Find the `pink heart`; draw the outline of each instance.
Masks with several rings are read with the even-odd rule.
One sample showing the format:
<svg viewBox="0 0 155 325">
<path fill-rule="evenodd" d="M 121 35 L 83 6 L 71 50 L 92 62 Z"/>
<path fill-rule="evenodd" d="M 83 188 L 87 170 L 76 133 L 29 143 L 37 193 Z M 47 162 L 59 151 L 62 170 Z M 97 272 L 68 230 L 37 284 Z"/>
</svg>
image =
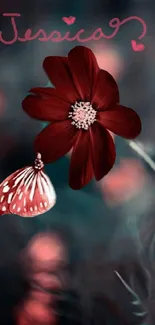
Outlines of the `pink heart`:
<svg viewBox="0 0 155 325">
<path fill-rule="evenodd" d="M 132 49 L 135 51 L 143 51 L 145 48 L 144 44 L 140 43 L 141 44 L 136 44 L 138 43 L 134 40 L 131 40 Z"/>
<path fill-rule="evenodd" d="M 71 25 L 75 22 L 76 18 L 76 17 L 71 16 L 69 17 L 63 17 L 62 19 L 67 25 Z"/>
</svg>

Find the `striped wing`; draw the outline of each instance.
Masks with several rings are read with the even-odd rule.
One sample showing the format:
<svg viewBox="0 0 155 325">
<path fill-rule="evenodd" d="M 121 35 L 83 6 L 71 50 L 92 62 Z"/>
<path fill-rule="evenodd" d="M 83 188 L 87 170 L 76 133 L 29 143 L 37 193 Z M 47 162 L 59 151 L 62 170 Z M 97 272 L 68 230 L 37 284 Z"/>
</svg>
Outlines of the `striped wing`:
<svg viewBox="0 0 155 325">
<path fill-rule="evenodd" d="M 10 212 L 9 208 L 10 206 L 11 201 L 12 201 L 17 189 L 17 187 L 15 183 L 15 179 L 19 176 L 24 172 L 25 168 L 21 168 L 23 169 L 20 169 L 8 176 L 0 185 L 0 213 L 1 215 L 5 214 L 9 214 Z M 29 168 L 31 167 L 26 167 Z"/>
<path fill-rule="evenodd" d="M 39 215 L 44 213 L 53 207 L 56 201 L 56 194 L 54 188 L 49 179 L 47 175 L 41 170 L 36 171 L 33 167 L 29 166 L 31 167 L 26 167 L 16 172 L 11 175 L 2 183 L 0 187 L 0 191 L 4 192 L 4 188 L 7 186 L 8 191 L 4 193 L 4 198 L 2 202 L 5 206 L 6 210 L 4 209 L 4 205 L 0 206 L 0 210 L 4 213 L 11 213 L 19 215 L 23 217 L 31 217 Z"/>
</svg>

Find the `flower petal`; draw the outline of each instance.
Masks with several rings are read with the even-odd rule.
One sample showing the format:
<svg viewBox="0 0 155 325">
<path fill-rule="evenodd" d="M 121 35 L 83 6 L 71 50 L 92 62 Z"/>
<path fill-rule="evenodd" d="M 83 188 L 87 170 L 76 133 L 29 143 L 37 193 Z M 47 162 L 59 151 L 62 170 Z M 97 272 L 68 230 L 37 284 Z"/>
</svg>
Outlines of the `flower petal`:
<svg viewBox="0 0 155 325">
<path fill-rule="evenodd" d="M 99 68 L 95 56 L 91 50 L 90 49 L 83 46 L 77 46 L 71 50 L 68 55 L 69 64 L 73 73 L 74 81 L 82 100 L 85 101 L 90 101 L 93 88 L 93 87 L 96 82 L 97 75 L 99 71 Z"/>
<path fill-rule="evenodd" d="M 53 97 L 57 97 L 65 101 L 66 102 L 70 103 L 68 99 L 67 100 L 67 96 L 66 98 L 63 93 L 55 88 L 51 87 L 34 87 L 36 88 L 31 88 L 29 91 L 29 93 L 31 93 L 41 97 L 42 98 L 48 98 L 52 96 Z"/>
<path fill-rule="evenodd" d="M 135 111 L 130 108 L 121 105 L 117 105 L 108 111 L 101 111 L 97 114 L 99 122 L 106 128 L 116 134 L 125 138 L 129 139 L 133 139 L 137 137 L 140 133 L 141 131 L 141 121 L 139 117 Z"/>
<path fill-rule="evenodd" d="M 104 70 L 100 70 L 98 74 L 98 76 L 94 93 L 91 103 L 99 110 L 106 110 L 110 108 L 112 106 L 110 105 L 117 104 L 119 101 L 119 90 L 116 82 L 112 76 L 111 74 Z"/>
<path fill-rule="evenodd" d="M 94 172 L 96 180 L 100 180 L 101 179 L 110 171 L 114 164 L 116 156 L 115 147 L 113 139 L 108 131 L 101 126 L 100 124 L 96 123 L 94 123 L 91 128 L 90 131 L 91 140 L 92 148 L 92 156 Z"/>
<path fill-rule="evenodd" d="M 62 99 L 61 97 L 62 97 L 56 89 L 52 88 L 34 88 L 29 91 L 29 93 L 33 93 L 35 95 L 29 95 L 23 100 L 22 104 L 23 110 L 32 117 L 40 120 L 47 121 L 64 120 L 68 118 L 68 116 L 70 108 L 70 104 Z"/>
<path fill-rule="evenodd" d="M 43 63 L 43 66 L 49 78 L 52 83 L 57 89 L 62 91 L 62 92 L 72 105 L 76 100 L 80 99 L 76 89 L 74 85 L 73 78 L 68 64 L 68 60 L 66 57 L 48 56 L 50 57 L 46 57 Z"/>
<path fill-rule="evenodd" d="M 74 146 L 71 158 L 70 166 L 69 183 L 70 187 L 75 190 L 81 189 L 83 187 L 89 183 L 89 182 L 93 177 L 93 171 L 91 157 L 91 150 L 89 132 L 87 131 L 80 131 L 78 137 Z"/>
<path fill-rule="evenodd" d="M 74 142 L 76 139 L 77 131 L 75 127 L 67 120 L 64 121 L 56 122 L 49 125 L 41 131 L 39 135 L 36 137 L 35 142 L 35 148 L 36 152 L 40 152 L 44 163 L 49 163 L 55 161 L 60 158 L 68 152 L 70 151 L 73 146 Z"/>
</svg>

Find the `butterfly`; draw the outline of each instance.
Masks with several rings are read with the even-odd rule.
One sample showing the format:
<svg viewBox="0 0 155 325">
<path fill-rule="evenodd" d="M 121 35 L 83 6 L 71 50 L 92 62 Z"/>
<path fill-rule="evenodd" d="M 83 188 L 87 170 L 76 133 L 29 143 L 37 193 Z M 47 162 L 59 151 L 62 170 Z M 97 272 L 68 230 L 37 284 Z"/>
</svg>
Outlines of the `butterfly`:
<svg viewBox="0 0 155 325">
<path fill-rule="evenodd" d="M 15 214 L 24 217 L 33 217 L 44 213 L 50 209 L 55 205 L 56 201 L 56 194 L 53 186 L 48 176 L 43 172 L 44 165 L 41 159 L 41 154 L 37 153 L 35 161 L 33 166 L 27 166 L 16 171 L 6 178 L 0 185 L 0 214 Z"/>
</svg>

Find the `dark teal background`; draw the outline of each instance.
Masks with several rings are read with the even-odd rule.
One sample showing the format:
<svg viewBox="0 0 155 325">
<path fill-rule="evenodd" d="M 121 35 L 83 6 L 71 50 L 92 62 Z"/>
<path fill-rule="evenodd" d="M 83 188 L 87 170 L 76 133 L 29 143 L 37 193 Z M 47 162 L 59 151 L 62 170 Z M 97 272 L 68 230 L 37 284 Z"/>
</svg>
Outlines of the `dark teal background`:
<svg viewBox="0 0 155 325">
<path fill-rule="evenodd" d="M 154 265 L 154 231 L 155 227 L 154 216 L 154 173 L 128 145 L 124 140 L 118 137 L 116 141 L 117 158 L 115 166 L 119 166 L 121 158 L 135 158 L 142 163 L 144 169 L 150 180 L 148 185 L 131 200 L 111 208 L 104 199 L 100 189 L 94 181 L 80 191 L 73 191 L 68 185 L 69 157 L 65 156 L 54 164 L 45 166 L 46 171 L 55 187 L 57 194 L 57 203 L 54 208 L 47 213 L 32 219 L 28 219 L 13 215 L 5 215 L 0 217 L 0 324 L 12 324 L 13 307 L 26 295 L 25 276 L 22 272 L 19 260 L 19 255 L 32 237 L 37 233 L 48 230 L 55 231 L 65 236 L 69 253 L 69 262 L 68 269 L 71 277 L 65 302 L 59 308 L 63 310 L 62 325 L 74 323 L 88 325 L 136 325 L 140 324 L 155 325 L 154 301 L 155 297 Z M 123 27 L 114 39 L 92 43 L 82 44 L 91 48 L 101 46 L 104 62 L 104 49 L 110 46 L 117 51 L 123 62 L 123 69 L 118 76 L 117 80 L 121 96 L 121 103 L 136 110 L 142 119 L 143 129 L 139 139 L 146 149 L 152 147 L 151 155 L 154 159 L 155 123 L 154 97 L 155 55 L 155 45 L 154 22 L 155 4 L 154 0 L 124 1 L 109 0 L 105 1 L 82 1 L 44 0 L 32 1 L 6 0 L 1 2 L 1 12 L 19 12 L 22 16 L 16 20 L 21 37 L 29 26 L 36 32 L 39 28 L 44 28 L 49 32 L 57 28 L 63 32 L 69 29 L 73 34 L 83 27 L 89 34 L 97 28 L 102 27 L 108 33 L 109 29 L 108 24 L 109 20 L 115 17 L 123 19 L 129 16 L 136 15 L 144 19 L 148 28 L 145 40 L 146 49 L 142 52 L 133 52 L 130 41 L 137 38 L 141 31 L 138 23 L 131 22 Z M 9 46 L 0 43 L 0 89 L 4 94 L 6 101 L 5 109 L 1 112 L 0 125 L 0 181 L 16 170 L 32 163 L 34 159 L 33 142 L 35 137 L 42 128 L 42 123 L 32 119 L 23 112 L 21 103 L 30 88 L 47 85 L 48 79 L 42 68 L 42 63 L 45 57 L 51 55 L 66 55 L 69 50 L 77 44 L 76 42 L 52 43 L 42 43 L 36 40 L 28 43 L 19 43 Z M 114 270 L 118 271 L 139 296 L 141 301 L 140 305 L 131 304 L 133 297 L 115 275 Z M 12 29 L 8 20 L 0 14 L 0 28 L 7 39 L 12 38 Z M 76 24 L 70 27 L 63 24 L 61 17 L 71 15 L 77 17 Z M 146 319 L 140 315 L 145 309 L 148 313 Z M 74 321 L 70 319 L 71 310 L 74 316 Z"/>
</svg>

